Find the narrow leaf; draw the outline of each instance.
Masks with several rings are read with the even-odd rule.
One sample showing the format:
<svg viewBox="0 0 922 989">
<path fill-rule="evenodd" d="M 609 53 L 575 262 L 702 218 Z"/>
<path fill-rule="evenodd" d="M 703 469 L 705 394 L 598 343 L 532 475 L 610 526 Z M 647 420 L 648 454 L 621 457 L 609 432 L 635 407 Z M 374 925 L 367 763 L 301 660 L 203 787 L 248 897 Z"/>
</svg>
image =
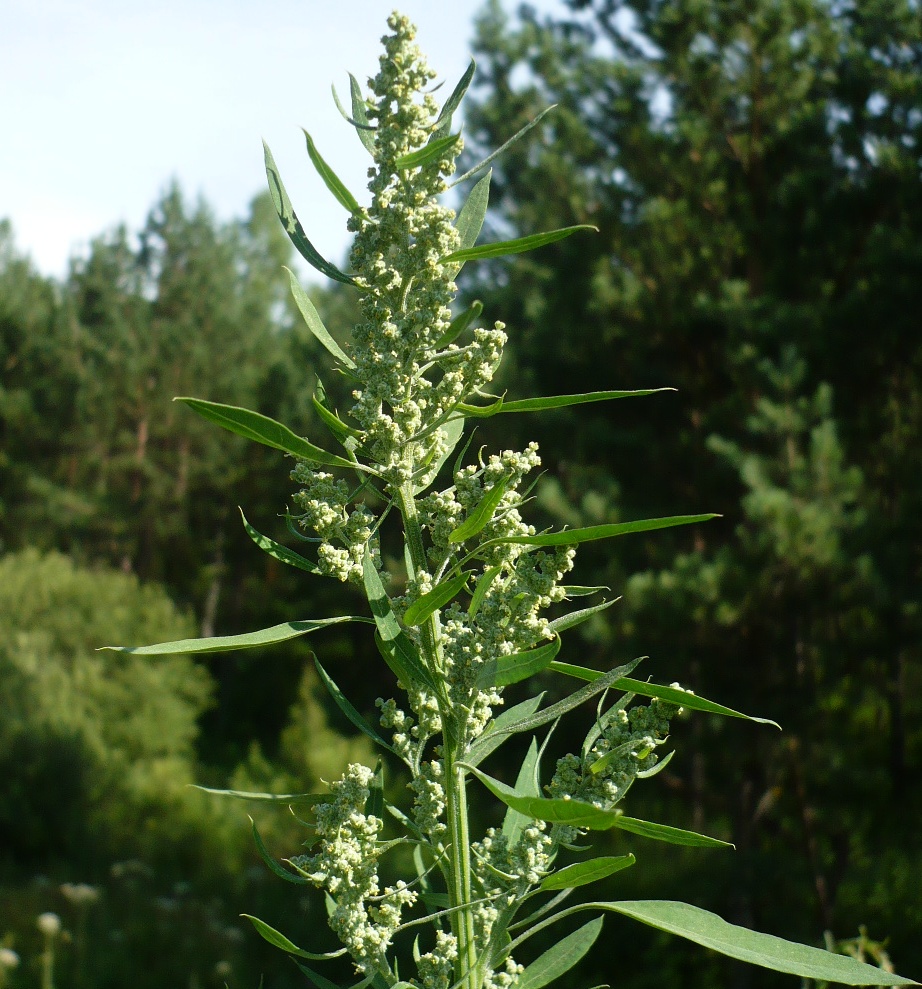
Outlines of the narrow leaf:
<svg viewBox="0 0 922 989">
<path fill-rule="evenodd" d="M 316 170 L 327 187 L 340 204 L 349 212 L 354 215 L 361 211 L 358 202 L 318 152 L 313 140 L 308 132 L 302 129 L 306 139 L 308 154 Z"/>
<path fill-rule="evenodd" d="M 548 667 L 561 648 L 561 641 L 558 635 L 553 640 L 533 649 L 501 657 L 484 664 L 478 673 L 476 684 L 479 689 L 486 689 L 493 686 L 506 686 L 528 678 Z"/>
<path fill-rule="evenodd" d="M 662 699 L 688 709 L 737 718 L 757 723 L 772 725 L 780 730 L 780 726 L 772 720 L 750 716 L 729 708 L 700 696 L 671 687 L 640 681 L 625 677 L 618 680 L 612 685 L 615 689 L 631 692 L 647 697 Z M 597 671 L 575 665 L 562 663 L 556 661 L 550 664 L 550 668 L 556 671 L 573 677 L 591 682 L 602 675 Z"/>
<path fill-rule="evenodd" d="M 590 586 L 568 585 L 563 585 L 562 588 L 568 598 L 575 598 L 589 596 L 611 589 L 605 585 Z"/>
<path fill-rule="evenodd" d="M 465 572 L 442 581 L 430 591 L 423 595 L 408 608 L 404 616 L 404 623 L 409 626 L 418 626 L 424 623 L 432 614 L 451 602 L 467 583 L 473 571 Z"/>
<path fill-rule="evenodd" d="M 683 902 L 641 900 L 586 904 L 587 908 L 599 908 L 619 913 L 652 927 L 681 937 L 732 958 L 776 971 L 805 978 L 857 986 L 902 986 L 919 984 L 912 980 L 860 962 L 853 958 L 805 945 L 793 943 L 775 936 L 753 931 L 728 923 L 716 914 Z"/>
<path fill-rule="evenodd" d="M 335 624 L 352 621 L 368 621 L 357 616 L 340 616 L 328 619 L 288 622 L 254 632 L 235 635 L 188 639 L 139 647 L 105 646 L 100 649 L 135 655 L 159 655 L 193 653 L 200 654 L 221 652 L 254 648 L 289 640 Z"/>
<path fill-rule="evenodd" d="M 554 631 L 558 633 L 562 632 L 579 625 L 586 621 L 595 614 L 605 610 L 615 604 L 621 598 L 617 598 L 610 601 L 605 601 L 593 606 L 575 611 L 554 620 L 550 623 L 550 628 Z"/>
<path fill-rule="evenodd" d="M 312 885 L 311 881 L 301 876 L 291 872 L 280 865 L 269 853 L 260 835 L 255 822 L 251 817 L 251 822 L 254 839 L 258 851 L 263 860 L 273 873 L 283 879 L 294 884 L 301 885 Z"/>
<path fill-rule="evenodd" d="M 539 887 L 543 891 L 569 889 L 601 880 L 634 864 L 636 860 L 633 854 L 599 857 L 589 861 L 574 864 L 563 868 L 544 879 Z"/>
<path fill-rule="evenodd" d="M 312 982 L 316 989 L 341 989 L 338 985 L 302 963 L 295 960 L 297 966 Z"/>
<path fill-rule="evenodd" d="M 434 481 L 442 467 L 453 452 L 463 435 L 464 429 L 464 418 L 458 418 L 447 421 L 440 429 L 445 437 L 444 449 L 441 455 L 419 475 L 414 475 L 414 495 L 421 493 Z"/>
<path fill-rule="evenodd" d="M 477 505 L 468 515 L 466 519 L 449 534 L 449 543 L 460 543 L 477 535 L 492 519 L 494 513 L 505 494 L 511 479 L 510 475 L 505 475 L 492 486 Z"/>
<path fill-rule="evenodd" d="M 447 132 L 450 127 L 453 114 L 460 104 L 473 78 L 475 70 L 475 63 L 472 58 L 467 69 L 442 107 L 436 122 L 437 128 L 434 133 L 438 137 Z"/>
<path fill-rule="evenodd" d="M 433 349 L 442 350 L 456 340 L 470 325 L 476 319 L 483 313 L 483 303 L 477 299 L 469 307 L 454 318 L 445 332 L 433 345 Z"/>
<path fill-rule="evenodd" d="M 468 179 L 488 165 L 512 145 L 538 124 L 545 115 L 554 109 L 556 105 L 551 105 L 542 111 L 502 145 L 488 156 L 452 182 L 453 187 Z"/>
<path fill-rule="evenodd" d="M 351 703 L 338 686 L 315 658 L 315 666 L 322 681 L 336 704 L 352 724 L 379 745 L 397 755 L 396 750 L 376 731 Z"/>
<path fill-rule="evenodd" d="M 425 166 L 432 161 L 437 161 L 445 157 L 445 152 L 459 141 L 460 133 L 433 140 L 423 147 L 415 151 L 402 156 L 396 159 L 395 164 L 396 168 L 403 170 Z"/>
<path fill-rule="evenodd" d="M 591 921 L 566 937 L 545 952 L 526 968 L 516 981 L 516 989 L 541 989 L 574 967 L 589 951 L 601 932 L 604 919 L 600 917 Z"/>
<path fill-rule="evenodd" d="M 669 517 L 622 523 L 607 524 L 539 534 L 532 536 L 518 536 L 491 540 L 483 546 L 499 543 L 511 543 L 540 546 L 559 546 L 576 545 L 592 541 L 640 532 L 652 531 L 676 526 L 703 522 L 720 516 L 713 514 Z"/>
<path fill-rule="evenodd" d="M 322 346 L 338 360 L 351 369 L 355 368 L 355 362 L 345 353 L 326 328 L 311 300 L 300 284 L 294 272 L 286 268 L 289 275 L 292 296 L 309 330 Z"/>
<path fill-rule="evenodd" d="M 370 124 L 367 114 L 366 104 L 357 79 L 349 72 L 351 102 L 353 118 L 353 123 L 356 128 L 359 137 L 363 144 L 372 156 L 375 157 L 375 128 Z"/>
<path fill-rule="evenodd" d="M 530 745 L 519 771 L 514 788 L 515 792 L 521 796 L 532 797 L 540 796 L 538 773 L 539 752 L 536 739 L 532 738 Z M 506 839 L 510 848 L 514 846 L 525 826 L 530 822 L 531 818 L 508 806 L 502 825 L 502 834 Z"/>
<path fill-rule="evenodd" d="M 665 825 L 639 820 L 621 815 L 613 825 L 619 829 L 651 839 L 679 845 L 695 847 L 735 847 L 730 843 L 712 837 Z"/>
<path fill-rule="evenodd" d="M 299 436 L 286 426 L 262 414 L 245 409 L 188 397 L 177 397 L 174 401 L 182 402 L 204 418 L 238 435 L 314 463 L 368 471 L 366 467 L 325 451 Z"/>
<path fill-rule="evenodd" d="M 321 572 L 316 564 L 290 549 L 278 543 L 257 531 L 247 520 L 242 510 L 238 506 L 245 530 L 255 544 L 271 557 L 291 566 L 313 574 L 320 574 Z"/>
<path fill-rule="evenodd" d="M 333 280 L 352 285 L 356 284 L 354 279 L 323 258 L 308 239 L 289 199 L 269 147 L 264 143 L 265 164 L 271 197 L 279 217 L 290 239 L 303 258 L 316 269 Z"/>
<path fill-rule="evenodd" d="M 400 626 L 371 557 L 370 551 L 366 550 L 363 565 L 363 570 L 366 593 L 378 632 L 379 645 L 388 664 L 405 686 L 415 683 L 422 683 L 432 689 L 433 685 L 431 677 L 412 642 Z"/>
<path fill-rule="evenodd" d="M 490 587 L 495 579 L 502 571 L 503 567 L 500 565 L 489 569 L 482 574 L 477 581 L 475 589 L 468 609 L 468 613 L 471 618 L 475 617 Z"/>
<path fill-rule="evenodd" d="M 500 397 L 490 405 L 486 406 L 473 405 L 466 403 L 458 403 L 457 410 L 467 416 L 479 418 L 488 418 L 498 413 L 503 405 L 504 399 Z"/>
<path fill-rule="evenodd" d="M 345 948 L 335 952 L 325 953 L 313 953 L 302 950 L 287 938 L 260 919 L 248 914 L 240 915 L 249 919 L 257 931 L 265 940 L 284 951 L 309 960 L 324 960 L 341 956 L 347 952 Z"/>
<path fill-rule="evenodd" d="M 527 252 L 564 239 L 582 230 L 591 230 L 598 233 L 598 228 L 591 225 L 582 224 L 526 236 L 521 238 L 457 250 L 440 259 L 441 264 L 462 263 L 472 260 L 497 257 Z"/>
<path fill-rule="evenodd" d="M 474 247 L 482 229 L 489 201 L 489 193 L 492 170 L 476 183 L 458 214 L 455 226 L 460 236 L 460 243 L 459 250 L 467 250 Z M 462 267 L 463 262 L 452 265 L 451 278 L 455 277 Z"/>
<path fill-rule="evenodd" d="M 633 397 L 641 397 L 667 391 L 676 391 L 676 388 L 662 388 L 622 391 L 601 391 L 577 394 L 544 397 L 510 401 L 504 402 L 503 406 L 499 411 L 503 413 L 512 413 L 542 411 L 590 403 Z"/>
<path fill-rule="evenodd" d="M 340 420 L 338 416 L 326 407 L 317 397 L 312 396 L 312 405 L 317 415 L 330 431 L 334 438 L 349 451 L 360 447 L 359 441 L 362 434 L 358 431 Z"/>
<path fill-rule="evenodd" d="M 473 767 L 478 765 L 511 735 L 503 729 L 507 725 L 515 723 L 534 714 L 540 706 L 545 694 L 541 693 L 508 709 L 488 724 L 483 733 L 472 744 L 466 756 L 466 764 Z"/>
<path fill-rule="evenodd" d="M 195 785 L 194 788 L 208 794 L 254 802 L 291 804 L 300 803 L 320 803 L 330 800 L 330 794 L 305 793 L 297 794 L 274 794 L 226 789 L 218 789 Z"/>
</svg>

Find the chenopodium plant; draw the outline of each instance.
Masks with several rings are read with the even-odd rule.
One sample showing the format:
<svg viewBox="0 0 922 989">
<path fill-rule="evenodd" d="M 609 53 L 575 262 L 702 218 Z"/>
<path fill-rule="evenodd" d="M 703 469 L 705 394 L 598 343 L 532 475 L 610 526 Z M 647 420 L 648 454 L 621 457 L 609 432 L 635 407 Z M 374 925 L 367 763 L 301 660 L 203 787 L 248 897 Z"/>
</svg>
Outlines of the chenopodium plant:
<svg viewBox="0 0 922 989">
<path fill-rule="evenodd" d="M 568 602 L 605 590 L 566 584 L 579 543 L 708 520 L 699 514 L 538 533 L 523 517 L 530 476 L 540 462 L 537 446 L 473 455 L 464 439 L 467 420 L 650 394 L 619 391 L 512 400 L 487 394 L 507 341 L 504 325 L 480 326 L 480 303 L 453 315 L 457 276 L 466 262 L 533 249 L 588 228 L 579 226 L 477 247 L 488 201 L 491 156 L 452 183 L 480 175 L 457 214 L 441 203 L 463 144 L 452 119 L 473 76 L 473 63 L 441 108 L 429 88 L 433 79 L 406 19 L 394 13 L 368 97 L 351 76 L 351 113 L 340 107 L 371 158 L 368 206 L 359 205 L 307 138 L 308 154 L 327 187 L 346 209 L 355 238 L 348 275 L 321 257 L 305 235 L 267 147 L 266 162 L 272 198 L 289 236 L 309 264 L 358 292 L 362 315 L 347 352 L 332 338 L 293 274 L 292 292 L 307 325 L 352 384 L 354 403 L 342 418 L 319 390 L 312 406 L 342 451 L 332 454 L 257 412 L 190 398 L 180 399 L 208 420 L 295 457 L 297 520 L 317 549 L 311 559 L 244 525 L 257 546 L 285 564 L 364 587 L 370 614 L 291 622 L 251 634 L 167 643 L 133 650 L 152 654 L 236 650 L 287 640 L 339 622 L 366 622 L 395 681 L 396 698 L 379 700 L 379 726 L 367 722 L 320 664 L 317 673 L 346 717 L 410 772 L 411 806 L 404 811 L 385 802 L 381 766 L 350 765 L 325 794 L 234 794 L 243 798 L 308 803 L 313 817 L 308 851 L 280 863 L 271 859 L 254 829 L 258 846 L 276 874 L 325 891 L 330 925 L 343 946 L 332 953 L 310 952 L 255 917 L 258 933 L 293 956 L 321 989 L 333 983 L 305 964 L 349 953 L 364 985 L 382 989 L 540 989 L 582 960 L 600 934 L 604 911 L 620 914 L 737 958 L 803 977 L 860 985 L 903 985 L 910 981 L 842 956 L 745 930 L 693 905 L 666 901 L 598 901 L 566 904 L 573 891 L 635 864 L 634 853 L 587 858 L 583 838 L 588 831 L 619 829 L 641 839 L 710 848 L 727 845 L 718 839 L 626 815 L 619 805 L 635 781 L 661 771 L 670 722 L 681 709 L 746 717 L 683 689 L 631 678 L 639 659 L 603 672 L 559 660 L 565 633 L 612 604 L 608 600 L 567 611 Z M 596 710 L 580 751 L 562 756 L 542 787 L 542 758 L 557 720 L 588 705 Z M 545 705 L 543 693 L 504 708 L 504 689 L 546 670 L 582 684 L 558 702 Z M 490 755 L 515 736 L 532 736 L 514 786 L 483 769 Z M 531 936 L 584 911 L 596 915 L 525 966 Z M 506 805 L 503 821 L 476 838 L 471 834 L 470 796 Z M 411 846 L 414 874 L 383 886 L 382 860 L 401 846 Z M 406 931 L 417 972 L 398 971 L 393 948 Z M 386 564 L 381 541 L 402 534 L 403 560 Z"/>
</svg>

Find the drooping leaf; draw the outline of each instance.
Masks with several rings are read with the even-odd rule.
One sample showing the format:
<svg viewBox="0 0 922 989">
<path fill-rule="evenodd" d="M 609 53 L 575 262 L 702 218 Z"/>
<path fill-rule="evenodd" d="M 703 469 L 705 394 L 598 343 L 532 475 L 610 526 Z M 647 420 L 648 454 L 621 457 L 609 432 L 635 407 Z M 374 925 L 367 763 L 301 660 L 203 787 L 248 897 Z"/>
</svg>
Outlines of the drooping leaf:
<svg viewBox="0 0 922 989">
<path fill-rule="evenodd" d="M 721 516 L 713 514 L 669 517 L 622 523 L 605 524 L 595 526 L 543 533 L 531 536 L 516 536 L 493 539 L 483 545 L 485 546 L 501 543 L 510 543 L 539 546 L 541 547 L 577 545 L 588 542 L 634 533 L 652 531 L 676 526 L 703 522 Z"/>
<path fill-rule="evenodd" d="M 581 624 L 596 614 L 607 609 L 621 599 L 617 598 L 609 601 L 604 601 L 596 605 L 569 613 L 554 620 L 550 624 L 551 629 L 558 634 Z"/>
<path fill-rule="evenodd" d="M 554 109 L 556 105 L 551 105 L 543 110 L 534 118 L 501 146 L 462 175 L 453 181 L 451 187 L 454 187 L 477 173 L 490 164 L 500 155 L 539 123 L 544 116 Z"/>
<path fill-rule="evenodd" d="M 251 819 L 251 823 L 254 839 L 258 852 L 265 863 L 274 874 L 287 881 L 297 885 L 311 885 L 310 880 L 286 869 L 282 866 L 271 856 L 262 839 L 255 822 Z"/>
<path fill-rule="evenodd" d="M 379 745 L 397 755 L 396 751 L 357 710 L 351 703 L 321 665 L 315 658 L 315 666 L 322 681 L 336 704 L 352 724 Z"/>
<path fill-rule="evenodd" d="M 601 880 L 636 863 L 634 854 L 617 856 L 602 856 L 585 862 L 575 863 L 561 869 L 544 879 L 540 885 L 541 891 L 559 890 L 577 887 Z"/>
<path fill-rule="evenodd" d="M 489 418 L 496 414 L 500 409 L 503 403 L 504 399 L 501 397 L 487 406 L 474 405 L 467 403 L 459 403 L 457 410 L 466 416 L 478 418 Z"/>
<path fill-rule="evenodd" d="M 437 161 L 445 156 L 445 152 L 459 141 L 460 133 L 433 140 L 423 147 L 400 157 L 395 160 L 395 167 L 402 170 L 425 166 L 432 161 Z"/>
<path fill-rule="evenodd" d="M 316 170 L 327 187 L 340 204 L 349 212 L 354 215 L 361 211 L 358 202 L 319 153 L 310 135 L 306 130 L 302 129 L 306 139 L 308 154 Z"/>
<path fill-rule="evenodd" d="M 504 402 L 503 406 L 498 412 L 503 413 L 513 413 L 542 411 L 590 403 L 633 397 L 641 397 L 668 391 L 676 391 L 675 388 L 666 387 L 662 388 L 621 391 L 600 391 L 588 393 L 543 397 L 509 401 Z"/>
<path fill-rule="evenodd" d="M 619 829 L 651 839 L 679 845 L 694 847 L 735 847 L 730 843 L 705 835 L 665 825 L 639 820 L 621 815 L 613 825 Z"/>
<path fill-rule="evenodd" d="M 570 934 L 546 951 L 525 969 L 516 982 L 516 989 L 541 989 L 573 968 L 589 951 L 601 932 L 604 918 L 599 917 Z"/>
<path fill-rule="evenodd" d="M 240 914 L 250 920 L 257 931 L 266 941 L 288 953 L 310 960 L 324 960 L 339 957 L 346 953 L 345 947 L 335 952 L 321 953 L 313 953 L 302 950 L 286 937 L 258 918 L 248 914 Z"/>
<path fill-rule="evenodd" d="M 291 241 L 305 260 L 320 272 L 333 280 L 352 285 L 356 284 L 355 280 L 322 257 L 307 237 L 291 203 L 268 145 L 264 143 L 265 164 L 271 197 L 277 213 Z"/>
<path fill-rule="evenodd" d="M 466 764 L 470 766 L 477 766 L 489 755 L 499 747 L 511 735 L 503 729 L 507 725 L 515 723 L 534 714 L 540 706 L 545 694 L 541 693 L 506 710 L 487 725 L 483 733 L 472 744 L 465 758 Z"/>
<path fill-rule="evenodd" d="M 442 350 L 457 339 L 470 325 L 476 319 L 483 313 L 483 303 L 476 299 L 469 307 L 454 318 L 445 332 L 433 345 L 433 349 Z"/>
<path fill-rule="evenodd" d="M 188 397 L 177 397 L 174 401 L 182 402 L 202 417 L 238 435 L 311 462 L 332 466 L 369 471 L 369 468 L 325 451 L 299 436 L 286 426 L 262 414 L 245 409 Z"/>
<path fill-rule="evenodd" d="M 309 330 L 317 340 L 330 354 L 347 367 L 351 369 L 355 369 L 355 363 L 342 349 L 332 336 L 324 325 L 315 307 L 292 270 L 286 268 L 289 275 L 292 296 Z"/>
<path fill-rule="evenodd" d="M 317 415 L 330 431 L 334 438 L 349 451 L 360 448 L 359 438 L 363 435 L 357 430 L 344 423 L 315 396 L 312 396 L 312 405 Z"/>
<path fill-rule="evenodd" d="M 452 117 L 460 104 L 473 78 L 475 70 L 475 63 L 472 58 L 467 69 L 442 107 L 436 122 L 435 136 L 440 137 L 448 131 L 451 125 Z"/>
<path fill-rule="evenodd" d="M 291 566 L 313 574 L 321 574 L 320 570 L 316 564 L 290 549 L 278 543 L 257 531 L 247 520 L 242 510 L 238 506 L 245 530 L 255 544 L 271 557 Z"/>
<path fill-rule="evenodd" d="M 316 989 L 341 989 L 338 985 L 314 970 L 295 959 L 295 963 L 298 967 L 312 982 Z"/>
<path fill-rule="evenodd" d="M 440 259 L 441 264 L 464 263 L 473 260 L 498 257 L 528 252 L 561 240 L 583 230 L 599 231 L 597 227 L 585 223 L 568 227 L 526 236 L 520 238 L 457 250 Z"/>
<path fill-rule="evenodd" d="M 613 688 L 667 701 L 688 709 L 721 715 L 773 726 L 780 729 L 779 725 L 773 720 L 749 716 L 697 695 L 671 687 L 640 681 L 625 677 L 612 684 Z M 601 674 L 597 671 L 570 664 L 555 661 L 550 664 L 551 669 L 566 675 L 591 682 L 595 681 Z"/>
<path fill-rule="evenodd" d="M 619 913 L 652 927 L 681 937 L 732 958 L 776 971 L 804 978 L 856 986 L 905 986 L 919 984 L 912 980 L 860 962 L 853 958 L 806 945 L 793 943 L 775 936 L 754 931 L 728 923 L 716 914 L 688 904 L 676 901 L 638 900 L 586 904 L 585 909 L 599 908 Z"/>
<path fill-rule="evenodd" d="M 540 789 L 538 779 L 538 772 L 539 752 L 536 739 L 532 738 L 530 745 L 519 771 L 513 790 L 520 796 L 540 797 Z M 507 807 L 502 826 L 502 834 L 506 839 L 510 848 L 514 847 L 521 833 L 531 820 L 529 816 L 523 814 L 511 807 Z"/>
<path fill-rule="evenodd" d="M 104 646 L 100 649 L 135 655 L 160 655 L 193 653 L 198 654 L 212 653 L 255 648 L 289 640 L 335 624 L 352 621 L 369 621 L 358 616 L 339 616 L 328 619 L 287 622 L 254 632 L 235 635 L 187 639 L 138 647 Z"/>
<path fill-rule="evenodd" d="M 473 571 L 466 571 L 444 580 L 414 602 L 406 611 L 404 617 L 404 623 L 409 626 L 418 626 L 424 623 L 434 612 L 439 610 L 452 601 L 467 583 Z"/>
<path fill-rule="evenodd" d="M 433 685 L 430 675 L 411 640 L 401 628 L 371 557 L 370 551 L 366 550 L 363 565 L 363 574 L 366 593 L 378 632 L 377 640 L 383 656 L 399 679 L 407 686 L 413 683 L 422 683 L 432 689 Z"/>
<path fill-rule="evenodd" d="M 479 689 L 486 689 L 493 686 L 505 686 L 519 682 L 535 674 L 548 667 L 561 648 L 561 641 L 558 635 L 553 640 L 533 649 L 497 658 L 484 664 L 479 671 L 476 682 Z"/>
<path fill-rule="evenodd" d="M 449 543 L 461 543 L 477 535 L 491 521 L 495 511 L 505 494 L 512 479 L 510 475 L 506 475 L 494 483 L 492 487 L 483 496 L 481 500 L 475 508 L 471 510 L 466 519 L 449 534 Z"/>
<path fill-rule="evenodd" d="M 641 770 L 636 773 L 636 777 L 642 779 L 648 779 L 657 775 L 666 768 L 675 755 L 675 750 L 672 750 L 664 757 L 659 760 L 654 767 L 645 770 Z"/>
</svg>

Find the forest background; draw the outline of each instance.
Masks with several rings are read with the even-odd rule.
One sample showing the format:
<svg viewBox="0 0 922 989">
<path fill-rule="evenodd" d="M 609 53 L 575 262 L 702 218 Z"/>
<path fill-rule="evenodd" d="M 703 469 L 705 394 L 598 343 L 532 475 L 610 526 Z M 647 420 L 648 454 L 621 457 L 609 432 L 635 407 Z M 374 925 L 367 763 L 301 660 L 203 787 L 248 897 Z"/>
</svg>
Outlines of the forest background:
<svg viewBox="0 0 922 989">
<path fill-rule="evenodd" d="M 705 527 L 629 537 L 612 554 L 580 552 L 579 583 L 609 585 L 623 600 L 582 629 L 581 662 L 606 664 L 648 654 L 650 671 L 745 712 L 779 720 L 785 732 L 699 716 L 675 727 L 678 756 L 654 782 L 631 794 L 631 812 L 733 840 L 736 852 L 646 848 L 621 836 L 601 839 L 636 851 L 642 866 L 617 876 L 618 896 L 688 898 L 737 922 L 809 943 L 855 936 L 864 924 L 906 974 L 922 976 L 922 826 L 922 332 L 922 18 L 916 0 L 569 0 L 574 16 L 545 21 L 524 7 L 514 19 L 488 5 L 477 23 L 478 73 L 464 131 L 468 147 L 493 148 L 550 103 L 559 107 L 496 164 L 486 235 L 497 238 L 585 222 L 601 230 L 500 265 L 484 262 L 461 288 L 509 326 L 510 349 L 495 388 L 512 396 L 668 386 L 678 390 L 639 401 L 484 422 L 476 439 L 492 449 L 539 439 L 546 471 L 535 496 L 545 524 L 585 525 L 698 511 L 724 514 Z M 153 207 L 144 230 L 103 232 L 61 283 L 42 277 L 18 251 L 8 223 L 0 230 L 0 944 L 21 956 L 7 983 L 35 986 L 43 943 L 35 917 L 55 910 L 69 932 L 56 953 L 59 986 L 241 986 L 301 984 L 304 977 L 242 925 L 240 911 L 258 914 L 293 937 L 308 928 L 323 950 L 323 904 L 274 878 L 256 855 L 245 811 L 188 788 L 187 783 L 289 792 L 311 791 L 371 751 L 321 692 L 305 644 L 207 660 L 131 661 L 94 651 L 97 645 L 225 633 L 354 610 L 349 589 L 305 579 L 256 550 L 242 527 L 237 504 L 260 530 L 284 541 L 291 488 L 284 462 L 266 449 L 228 438 L 170 401 L 182 393 L 257 409 L 319 439 L 310 400 L 326 361 L 287 295 L 291 248 L 266 196 L 240 222 L 224 223 L 171 187 Z M 732 964 L 654 932 L 623 935 L 607 921 L 624 989 L 660 981 L 691 988 L 783 986 L 786 978 Z M 346 627 L 317 634 L 310 645 L 366 714 L 391 677 L 368 638 Z M 311 289 L 326 324 L 345 343 L 356 315 L 348 287 Z M 297 852 L 297 822 L 284 812 L 255 814 L 266 845 L 279 857 Z M 602 956 L 579 971 L 588 986 L 610 980 Z M 348 387 L 332 376 L 321 383 L 336 406 L 348 408 Z"/>
</svg>

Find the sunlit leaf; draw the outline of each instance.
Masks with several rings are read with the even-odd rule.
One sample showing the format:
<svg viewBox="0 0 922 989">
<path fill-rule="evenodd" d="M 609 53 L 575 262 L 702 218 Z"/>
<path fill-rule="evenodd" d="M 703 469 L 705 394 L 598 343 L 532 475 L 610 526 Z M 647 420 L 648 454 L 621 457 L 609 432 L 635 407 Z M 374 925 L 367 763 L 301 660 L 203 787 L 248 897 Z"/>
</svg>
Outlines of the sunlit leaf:
<svg viewBox="0 0 922 989">
<path fill-rule="evenodd" d="M 449 97 L 443 105 L 436 122 L 435 136 L 440 137 L 449 130 L 453 115 L 460 104 L 473 78 L 475 70 L 475 63 L 473 58 Z"/>
<path fill-rule="evenodd" d="M 479 689 L 486 689 L 492 686 L 505 686 L 519 682 L 547 668 L 561 648 L 561 641 L 558 635 L 553 640 L 533 649 L 495 658 L 485 663 L 478 672 L 476 683 Z"/>
<path fill-rule="evenodd" d="M 308 153 L 312 163 L 326 186 L 341 205 L 352 214 L 357 214 L 360 210 L 358 202 L 319 153 L 309 133 L 302 129 L 306 139 Z"/>
<path fill-rule="evenodd" d="M 321 665 L 315 658 L 315 666 L 321 679 L 334 701 L 351 723 L 380 746 L 396 754 L 396 751 L 357 710 L 351 703 Z"/>
<path fill-rule="evenodd" d="M 681 516 L 608 524 L 543 533 L 531 536 L 514 536 L 492 539 L 485 543 L 484 547 L 500 543 L 512 543 L 545 547 L 574 545 L 634 533 L 652 531 L 676 526 L 700 523 L 720 516 L 713 514 Z"/>
<path fill-rule="evenodd" d="M 601 932 L 603 921 L 601 917 L 592 921 L 565 937 L 530 964 L 516 981 L 516 989 L 541 989 L 574 967 L 589 951 Z"/>
<path fill-rule="evenodd" d="M 330 794 L 307 793 L 293 794 L 276 794 L 204 787 L 196 785 L 194 788 L 209 794 L 252 802 L 286 804 L 307 803 L 311 804 L 330 801 Z"/>
<path fill-rule="evenodd" d="M 512 479 L 510 475 L 506 475 L 494 483 L 492 487 L 486 492 L 476 507 L 471 510 L 466 519 L 449 534 L 449 543 L 461 543 L 477 535 L 492 519 L 495 511 L 505 494 Z"/>
<path fill-rule="evenodd" d="M 554 620 L 550 624 L 551 629 L 558 634 L 581 624 L 586 621 L 594 615 L 607 609 L 616 603 L 620 598 L 609 601 L 604 601 L 596 605 L 569 613 Z"/>
<path fill-rule="evenodd" d="M 662 388 L 620 391 L 601 391 L 577 394 L 543 397 L 509 401 L 504 402 L 502 408 L 497 411 L 501 413 L 511 413 L 543 411 L 584 404 L 633 397 L 641 397 L 668 391 L 676 391 L 675 388 Z"/>
<path fill-rule="evenodd" d="M 543 117 L 554 109 L 556 105 L 551 105 L 543 110 L 497 149 L 451 183 L 453 187 L 468 179 L 488 165 L 539 123 Z"/>
<path fill-rule="evenodd" d="M 598 232 L 598 228 L 591 225 L 581 224 L 544 232 L 510 240 L 457 250 L 440 259 L 442 264 L 463 263 L 472 260 L 498 257 L 527 252 L 561 240 L 583 230 Z"/>
<path fill-rule="evenodd" d="M 345 947 L 335 952 L 323 953 L 313 953 L 302 950 L 286 937 L 258 918 L 244 913 L 242 916 L 250 920 L 257 931 L 266 941 L 288 953 L 310 960 L 324 960 L 341 956 L 346 953 Z"/>
<path fill-rule="evenodd" d="M 454 318 L 445 332 L 433 345 L 433 349 L 442 350 L 457 339 L 483 311 L 483 303 L 476 299 L 469 307 Z"/>
<path fill-rule="evenodd" d="M 633 854 L 617 856 L 605 856 L 567 866 L 548 876 L 541 882 L 540 889 L 544 891 L 569 889 L 604 879 L 617 872 L 634 865 L 636 860 Z"/>
<path fill-rule="evenodd" d="M 245 530 L 255 544 L 271 557 L 291 566 L 313 574 L 321 574 L 320 570 L 316 564 L 290 549 L 280 544 L 257 531 L 247 520 L 242 509 L 239 509 Z"/>
<path fill-rule="evenodd" d="M 325 327 L 317 311 L 309 297 L 301 285 L 293 271 L 287 269 L 289 276 L 292 296 L 309 330 L 322 346 L 332 355 L 347 367 L 351 369 L 355 368 L 355 363 L 342 349 Z"/>
<path fill-rule="evenodd" d="M 505 726 L 517 723 L 534 714 L 538 710 L 545 694 L 541 693 L 504 711 L 487 725 L 484 731 L 472 744 L 465 758 L 466 764 L 470 766 L 477 766 L 506 740 L 510 737 L 510 733 L 505 730 Z"/>
<path fill-rule="evenodd" d="M 669 826 L 622 816 L 612 825 L 619 829 L 651 839 L 679 845 L 695 847 L 734 847 L 732 844 L 706 835 Z"/>
<path fill-rule="evenodd" d="M 538 772 L 539 752 L 536 738 L 532 738 L 530 745 L 519 771 L 513 790 L 520 796 L 533 797 L 541 796 L 538 780 Z M 528 815 L 523 814 L 511 807 L 507 807 L 502 826 L 502 833 L 510 848 L 515 846 L 519 836 L 526 826 L 530 823 L 531 819 Z"/>
<path fill-rule="evenodd" d="M 422 148 L 397 158 L 394 165 L 401 170 L 406 170 L 427 165 L 432 161 L 437 161 L 445 157 L 447 151 L 459 141 L 460 134 L 434 139 Z"/>
<path fill-rule="evenodd" d="M 412 604 L 406 611 L 404 615 L 404 623 L 409 626 L 418 626 L 424 623 L 432 614 L 451 602 L 464 587 L 470 578 L 472 571 L 467 571 L 442 581 Z"/>
</svg>

